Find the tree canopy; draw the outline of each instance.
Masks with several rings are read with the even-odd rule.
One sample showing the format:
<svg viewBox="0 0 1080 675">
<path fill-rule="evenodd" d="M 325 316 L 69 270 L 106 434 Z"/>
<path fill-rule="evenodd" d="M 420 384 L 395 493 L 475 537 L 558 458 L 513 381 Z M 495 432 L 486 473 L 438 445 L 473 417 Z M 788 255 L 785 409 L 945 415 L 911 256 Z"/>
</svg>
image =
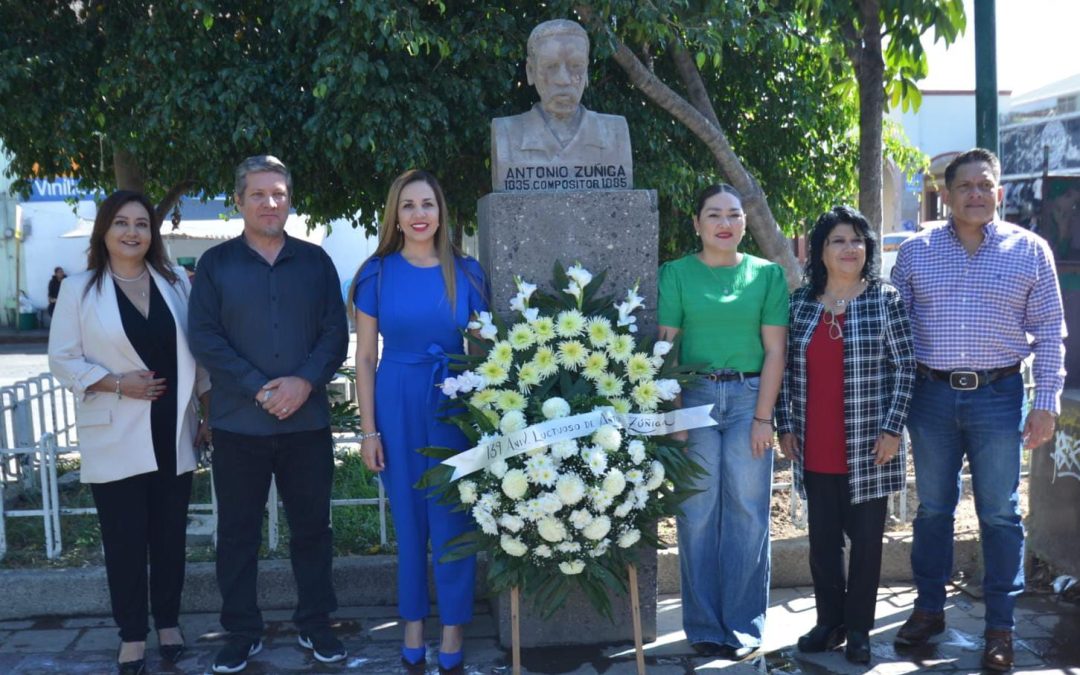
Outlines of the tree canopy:
<svg viewBox="0 0 1080 675">
<path fill-rule="evenodd" d="M 243 156 L 268 152 L 284 159 L 294 173 L 297 209 L 319 222 L 361 213 L 355 224 L 370 227 L 392 177 L 408 167 L 425 166 L 441 177 L 457 222 L 473 221 L 476 200 L 489 190 L 489 119 L 522 111 L 536 99 L 524 76 L 525 38 L 536 23 L 595 6 L 601 23 L 590 25 L 594 56 L 584 103 L 592 109 L 627 116 L 634 148 L 636 187 L 656 188 L 661 197 L 662 258 L 693 249 L 688 219 L 694 193 L 707 183 L 726 179 L 693 131 L 647 101 L 611 57 L 619 44 L 628 46 L 654 76 L 678 83 L 678 49 L 689 56 L 731 147 L 764 191 L 776 220 L 789 234 L 835 203 L 854 200 L 857 114 L 853 97 L 837 94 L 851 75 L 821 49 L 798 12 L 751 0 L 577 3 L 314 0 L 278 2 L 184 0 L 166 3 L 45 0 L 8 0 L 0 4 L 0 96 L 11 103 L 0 112 L 0 139 L 13 154 L 10 172 L 20 180 L 15 187 L 27 192 L 30 178 L 75 175 L 86 188 L 138 187 L 164 202 L 177 195 L 232 193 L 232 169 Z"/>
</svg>

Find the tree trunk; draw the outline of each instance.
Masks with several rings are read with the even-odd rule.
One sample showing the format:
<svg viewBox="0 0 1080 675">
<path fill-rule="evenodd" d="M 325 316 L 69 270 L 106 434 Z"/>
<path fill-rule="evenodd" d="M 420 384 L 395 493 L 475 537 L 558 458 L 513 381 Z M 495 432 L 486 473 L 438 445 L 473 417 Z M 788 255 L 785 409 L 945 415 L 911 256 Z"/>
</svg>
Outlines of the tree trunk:
<svg viewBox="0 0 1080 675">
<path fill-rule="evenodd" d="M 145 180 L 141 166 L 136 157 L 126 150 L 118 149 L 113 152 L 114 173 L 116 180 L 117 188 L 121 190 L 130 190 L 143 193 L 145 189 Z"/>
<path fill-rule="evenodd" d="M 721 171 L 732 185 L 742 193 L 744 210 L 748 213 L 747 227 L 763 253 L 784 268 L 789 286 L 793 288 L 801 284 L 802 274 L 789 242 L 777 224 L 759 184 L 746 170 L 717 123 L 715 114 L 704 96 L 704 87 L 700 86 L 700 75 L 695 64 L 677 61 L 682 57 L 676 56 L 677 64 L 683 70 L 688 64 L 691 70 L 681 74 L 697 102 L 706 106 L 706 114 L 677 94 L 646 68 L 631 50 L 622 41 L 617 41 L 614 59 L 626 73 L 630 82 L 658 106 L 665 110 L 694 133 L 711 151 Z"/>
<path fill-rule="evenodd" d="M 862 28 L 859 43 L 855 48 L 858 52 L 858 58 L 853 59 L 859 91 L 860 114 L 859 119 L 860 130 L 858 167 L 859 171 L 859 209 L 880 236 L 883 222 L 882 192 L 883 152 L 882 144 L 884 105 L 884 63 L 882 51 L 880 12 L 880 0 L 858 0 Z"/>
</svg>

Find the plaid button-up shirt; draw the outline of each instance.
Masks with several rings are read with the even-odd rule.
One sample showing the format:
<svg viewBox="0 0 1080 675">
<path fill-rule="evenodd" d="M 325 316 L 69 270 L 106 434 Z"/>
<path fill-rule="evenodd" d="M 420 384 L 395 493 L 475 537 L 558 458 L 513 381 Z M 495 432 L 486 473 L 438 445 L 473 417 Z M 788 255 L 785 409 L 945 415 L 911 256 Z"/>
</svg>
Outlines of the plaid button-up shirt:
<svg viewBox="0 0 1080 675">
<path fill-rule="evenodd" d="M 903 488 L 906 477 L 906 451 L 902 444 L 896 457 L 884 465 L 875 466 L 874 446 L 882 431 L 900 434 L 906 421 L 915 375 L 915 363 L 910 326 L 903 303 L 895 288 L 883 282 L 874 282 L 847 307 L 843 330 L 843 352 L 844 408 L 849 495 L 853 505 L 884 496 Z M 795 434 L 800 447 L 804 447 L 808 386 L 806 351 L 824 309 L 807 287 L 801 287 L 791 294 L 786 371 L 777 407 L 778 432 Z M 795 489 L 805 498 L 802 461 L 794 461 L 793 468 Z"/>
<path fill-rule="evenodd" d="M 914 331 L 916 359 L 934 370 L 988 370 L 1014 365 L 1034 352 L 1035 408 L 1059 413 L 1065 374 L 1063 339 L 1066 335 L 1062 299 L 1051 250 L 1044 239 L 1022 228 L 999 219 L 984 225 L 984 240 L 973 256 L 968 254 L 960 241 L 951 222 L 922 231 L 902 244 L 891 278 L 905 301 Z"/>
</svg>

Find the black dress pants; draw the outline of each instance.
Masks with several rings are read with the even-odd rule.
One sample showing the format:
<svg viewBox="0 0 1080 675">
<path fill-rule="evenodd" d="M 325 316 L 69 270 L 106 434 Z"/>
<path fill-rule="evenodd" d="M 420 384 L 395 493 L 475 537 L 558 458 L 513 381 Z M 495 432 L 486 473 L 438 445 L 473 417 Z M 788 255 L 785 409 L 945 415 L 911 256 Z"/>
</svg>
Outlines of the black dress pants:
<svg viewBox="0 0 1080 675">
<path fill-rule="evenodd" d="M 122 641 L 144 641 L 149 630 L 147 600 L 148 572 L 149 561 L 149 598 L 155 626 L 158 630 L 177 626 L 184 578 L 187 515 L 193 475 L 190 471 L 179 476 L 160 470 L 111 482 L 90 484 L 100 524 L 113 617 L 120 629 L 119 634 Z"/>
<path fill-rule="evenodd" d="M 804 482 L 807 498 L 811 570 L 814 586 L 818 624 L 828 626 L 844 625 L 850 630 L 868 631 L 872 628 L 881 568 L 882 542 L 888 498 L 883 497 L 857 504 L 850 503 L 847 475 L 817 473 L 805 471 Z M 844 566 L 845 533 L 851 543 L 850 559 L 846 576 Z"/>
<path fill-rule="evenodd" d="M 332 438 L 329 428 L 319 430 L 256 437 L 214 429 L 213 476 L 218 506 L 217 579 L 222 597 L 221 624 L 230 633 L 253 640 L 262 637 L 264 624 L 257 602 L 257 568 L 264 512 L 272 476 L 284 503 L 290 536 L 290 555 L 299 600 L 292 619 L 303 633 L 329 624 L 329 614 L 338 608 L 332 584 L 332 534 L 330 526 L 330 499 L 334 467 Z"/>
</svg>

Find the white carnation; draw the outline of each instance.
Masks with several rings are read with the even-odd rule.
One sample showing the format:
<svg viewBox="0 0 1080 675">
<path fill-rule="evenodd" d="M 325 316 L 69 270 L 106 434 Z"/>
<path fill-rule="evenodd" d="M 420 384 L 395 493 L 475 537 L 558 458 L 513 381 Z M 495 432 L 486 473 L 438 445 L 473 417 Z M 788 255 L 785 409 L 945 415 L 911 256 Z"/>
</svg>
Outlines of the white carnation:
<svg viewBox="0 0 1080 675">
<path fill-rule="evenodd" d="M 605 450 L 609 451 L 613 451 L 618 449 L 621 443 L 621 434 L 613 425 L 604 424 L 593 434 L 592 438 L 593 442 Z"/>
<path fill-rule="evenodd" d="M 635 438 L 628 443 L 628 451 L 632 462 L 636 465 L 640 464 L 646 457 L 646 450 L 644 442 Z"/>
<path fill-rule="evenodd" d="M 486 470 L 497 478 L 503 478 L 509 467 L 505 461 L 501 459 L 497 459 L 491 463 L 486 467 Z"/>
<path fill-rule="evenodd" d="M 622 548 L 629 548 L 638 542 L 641 538 L 641 534 L 639 530 L 635 528 L 632 528 L 622 533 L 619 537 L 617 541 L 618 546 Z"/>
<path fill-rule="evenodd" d="M 467 480 L 463 480 L 458 483 L 459 497 L 460 501 L 464 504 L 472 504 L 476 502 L 477 496 L 476 484 L 474 482 Z"/>
<path fill-rule="evenodd" d="M 540 544 L 533 549 L 533 554 L 539 557 L 544 558 L 548 558 L 552 557 L 553 553 L 551 548 L 546 544 Z"/>
<path fill-rule="evenodd" d="M 572 561 L 559 562 L 559 569 L 566 575 L 574 575 L 579 574 L 584 570 L 585 564 L 582 560 L 574 560 Z"/>
<path fill-rule="evenodd" d="M 555 493 L 547 492 L 542 494 L 536 499 L 540 510 L 546 514 L 551 515 L 557 513 L 563 506 L 561 499 Z"/>
<path fill-rule="evenodd" d="M 527 426 L 527 422 L 523 413 L 519 410 L 510 410 L 504 414 L 500 421 L 499 427 L 503 434 L 510 434 L 523 429 Z"/>
<path fill-rule="evenodd" d="M 652 460 L 649 477 L 644 486 L 646 490 L 653 491 L 659 488 L 663 481 L 665 476 L 665 471 L 662 463 L 657 460 Z"/>
<path fill-rule="evenodd" d="M 527 546 L 518 538 L 505 534 L 501 536 L 500 543 L 501 548 L 508 554 L 515 557 L 520 557 L 525 555 L 528 550 Z"/>
<path fill-rule="evenodd" d="M 572 526 L 579 530 L 582 530 L 592 522 L 593 518 L 592 514 L 587 509 L 577 509 L 572 512 L 569 519 Z"/>
<path fill-rule="evenodd" d="M 569 403 L 565 399 L 558 397 L 553 397 L 546 400 L 542 406 L 542 413 L 546 419 L 550 420 L 565 417 L 569 415 L 571 410 Z"/>
<path fill-rule="evenodd" d="M 590 524 L 583 529 L 583 534 L 588 538 L 592 540 L 599 540 L 606 537 L 611 527 L 611 522 L 608 516 L 602 515 L 594 518 Z"/>
<path fill-rule="evenodd" d="M 567 459 L 578 454 L 579 447 L 575 439 L 572 439 L 557 442 L 551 446 L 552 454 L 559 459 Z"/>
<path fill-rule="evenodd" d="M 520 531 L 524 526 L 524 520 L 521 518 L 512 514 L 503 514 L 498 520 L 498 524 L 503 528 L 511 532 L 516 533 Z"/>
<path fill-rule="evenodd" d="M 559 542 L 567 538 L 567 532 L 565 527 L 561 521 L 554 518 L 548 517 L 540 520 L 537 524 L 538 531 L 541 537 L 545 540 L 552 543 Z"/>
<path fill-rule="evenodd" d="M 528 487 L 528 480 L 524 472 L 519 469 L 511 469 L 506 472 L 502 479 L 502 489 L 504 494 L 511 499 L 517 500 L 522 498 L 526 494 Z"/>
<path fill-rule="evenodd" d="M 577 474 L 572 473 L 563 474 L 557 481 L 555 488 L 556 493 L 563 504 L 570 506 L 574 505 L 581 501 L 585 494 L 585 484 Z"/>
<path fill-rule="evenodd" d="M 614 515 L 619 518 L 625 518 L 633 508 L 635 503 L 635 499 L 632 494 L 628 499 L 623 501 L 614 511 Z"/>
</svg>

